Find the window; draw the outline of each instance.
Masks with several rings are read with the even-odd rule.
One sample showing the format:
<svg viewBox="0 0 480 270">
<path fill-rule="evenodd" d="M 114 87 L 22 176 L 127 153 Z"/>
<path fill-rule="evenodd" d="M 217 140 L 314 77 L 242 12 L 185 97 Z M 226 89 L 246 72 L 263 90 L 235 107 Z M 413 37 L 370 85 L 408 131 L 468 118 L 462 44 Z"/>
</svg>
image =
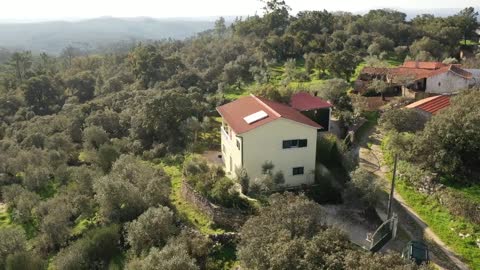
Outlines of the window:
<svg viewBox="0 0 480 270">
<path fill-rule="evenodd" d="M 298 139 L 294 140 L 284 140 L 283 143 L 283 149 L 294 148 L 298 148 L 307 147 L 307 139 Z"/>
<path fill-rule="evenodd" d="M 293 173 L 294 177 L 296 175 L 303 175 L 304 173 L 304 167 L 294 167 L 293 169 Z"/>
</svg>

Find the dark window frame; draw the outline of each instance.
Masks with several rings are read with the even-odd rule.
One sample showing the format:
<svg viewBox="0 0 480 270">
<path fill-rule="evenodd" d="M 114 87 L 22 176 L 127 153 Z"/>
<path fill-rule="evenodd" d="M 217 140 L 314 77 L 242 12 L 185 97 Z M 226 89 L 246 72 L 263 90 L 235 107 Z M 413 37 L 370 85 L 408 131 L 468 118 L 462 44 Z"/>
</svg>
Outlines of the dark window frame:
<svg viewBox="0 0 480 270">
<path fill-rule="evenodd" d="M 291 140 L 283 140 L 282 144 L 282 148 L 284 149 L 297 148 L 303 148 L 308 146 L 308 140 L 306 139 L 295 139 Z"/>
<path fill-rule="evenodd" d="M 292 175 L 294 176 L 299 175 L 304 175 L 304 168 L 303 166 L 301 167 L 293 167 L 292 171 Z"/>
</svg>

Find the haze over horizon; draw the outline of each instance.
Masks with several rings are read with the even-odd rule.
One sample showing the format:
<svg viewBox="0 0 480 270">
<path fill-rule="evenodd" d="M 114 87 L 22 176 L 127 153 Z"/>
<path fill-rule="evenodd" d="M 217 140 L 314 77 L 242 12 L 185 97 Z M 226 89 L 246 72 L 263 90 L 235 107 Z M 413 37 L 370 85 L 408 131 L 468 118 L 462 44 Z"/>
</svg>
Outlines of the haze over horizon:
<svg viewBox="0 0 480 270">
<path fill-rule="evenodd" d="M 149 17 L 159 19 L 202 18 L 208 18 L 212 19 L 221 16 L 229 17 L 254 15 L 263 13 L 262 7 L 264 4 L 258 0 L 206 0 L 202 1 L 182 0 L 170 1 L 136 0 L 133 5 L 131 1 L 97 0 L 84 0 L 80 5 L 72 4 L 73 1 L 51 0 L 38 1 L 32 0 L 6 1 L 0 11 L 0 22 L 5 23 L 28 22 L 36 22 L 58 20 L 74 21 L 102 17 L 132 18 L 139 17 Z M 313 10 L 344 11 L 359 13 L 365 12 L 371 9 L 384 8 L 389 8 L 401 10 L 420 10 L 426 12 L 445 9 L 461 9 L 468 6 L 478 7 L 480 4 L 479 0 L 426 0 L 419 2 L 415 0 L 403 0 L 379 1 L 367 0 L 360 3 L 356 0 L 328 1 L 330 2 L 305 0 L 286 0 L 287 4 L 292 8 L 292 15 L 304 10 Z M 30 8 L 25 9 L 26 5 Z"/>
</svg>

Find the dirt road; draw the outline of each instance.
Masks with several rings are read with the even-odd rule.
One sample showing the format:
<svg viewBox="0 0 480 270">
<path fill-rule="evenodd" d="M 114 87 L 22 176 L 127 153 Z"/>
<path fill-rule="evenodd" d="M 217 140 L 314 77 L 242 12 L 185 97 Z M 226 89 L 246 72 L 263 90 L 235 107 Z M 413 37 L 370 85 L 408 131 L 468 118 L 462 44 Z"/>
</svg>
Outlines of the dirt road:
<svg viewBox="0 0 480 270">
<path fill-rule="evenodd" d="M 431 253 L 431 259 L 439 268 L 448 270 L 455 269 L 466 270 L 470 268 L 459 259 L 457 255 L 447 246 L 442 241 L 428 226 L 419 216 L 415 211 L 408 206 L 403 198 L 396 192 L 394 193 L 395 200 L 393 204 L 393 211 L 399 216 L 399 226 L 408 236 L 411 240 L 423 240 L 427 242 Z M 386 214 L 388 193 L 390 180 L 385 177 L 389 169 L 383 165 L 383 157 L 381 149 L 382 134 L 375 127 L 370 130 L 362 141 L 358 150 L 359 156 L 359 165 L 376 175 L 381 184 L 385 187 L 385 192 L 381 201 L 380 205 L 377 206 L 377 211 L 381 214 Z"/>
</svg>

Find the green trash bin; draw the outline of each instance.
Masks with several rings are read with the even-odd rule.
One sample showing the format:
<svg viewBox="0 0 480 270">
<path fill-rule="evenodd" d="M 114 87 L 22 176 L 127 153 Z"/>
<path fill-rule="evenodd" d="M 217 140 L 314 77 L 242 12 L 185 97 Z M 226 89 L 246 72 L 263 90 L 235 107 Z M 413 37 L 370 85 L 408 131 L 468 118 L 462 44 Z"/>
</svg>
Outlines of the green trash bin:
<svg viewBox="0 0 480 270">
<path fill-rule="evenodd" d="M 418 265 L 425 264 L 423 263 L 428 264 L 429 262 L 429 253 L 428 246 L 422 241 L 410 241 L 404 249 L 402 253 L 402 257 L 413 261 Z"/>
</svg>

